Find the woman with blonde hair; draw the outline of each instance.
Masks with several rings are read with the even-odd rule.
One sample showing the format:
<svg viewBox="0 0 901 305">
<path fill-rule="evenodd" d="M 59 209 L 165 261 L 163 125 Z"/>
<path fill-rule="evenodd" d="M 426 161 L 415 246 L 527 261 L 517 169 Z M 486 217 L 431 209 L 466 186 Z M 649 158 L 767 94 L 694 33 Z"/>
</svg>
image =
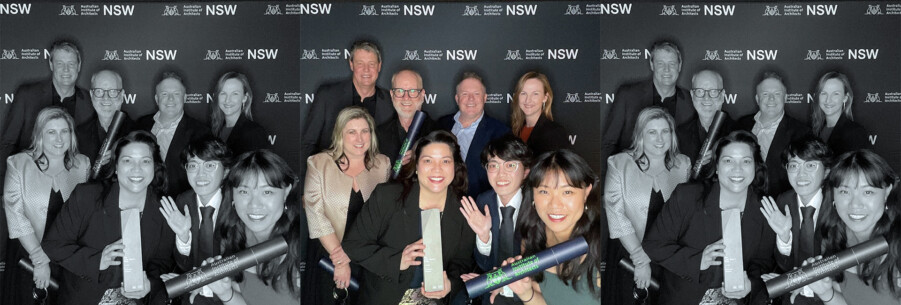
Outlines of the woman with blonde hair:
<svg viewBox="0 0 901 305">
<path fill-rule="evenodd" d="M 64 109 L 56 107 L 47 107 L 38 114 L 32 134 L 32 147 L 8 158 L 4 190 L 4 207 L 6 211 L 10 239 L 18 239 L 22 247 L 18 247 L 13 260 L 8 263 L 8 284 L 3 303 L 14 304 L 32 303 L 32 296 L 37 297 L 42 293 L 31 289 L 44 290 L 44 296 L 51 277 L 60 278 L 59 265 L 52 264 L 40 244 L 47 230 L 51 225 L 76 185 L 87 180 L 90 167 L 89 158 L 78 153 L 73 119 Z M 27 257 L 35 268 L 33 274 L 21 269 L 17 263 L 19 259 Z M 55 304 L 56 293 L 49 295 L 49 304 Z"/>
<path fill-rule="evenodd" d="M 513 133 L 527 144 L 536 157 L 547 151 L 552 151 L 564 148 L 569 148 L 566 138 L 567 133 L 563 126 L 553 121 L 553 117 L 551 108 L 553 99 L 553 92 L 548 79 L 544 74 L 534 71 L 530 71 L 523 75 L 518 81 L 515 89 L 511 106 L 511 121 Z"/>
<path fill-rule="evenodd" d="M 357 263 L 350 260 L 341 246 L 341 241 L 377 184 L 387 181 L 390 166 L 388 157 L 379 153 L 375 132 L 374 119 L 362 107 L 347 107 L 338 114 L 332 137 L 332 144 L 329 149 L 308 158 L 304 192 L 304 203 L 311 239 L 318 239 L 321 245 L 313 258 L 317 261 L 322 257 L 328 256 L 335 267 L 335 273 L 331 275 L 319 269 L 307 270 L 317 275 L 311 275 L 310 292 L 320 299 L 314 301 L 315 304 L 330 304 L 336 302 L 334 298 L 346 299 L 346 304 L 355 304 L 356 294 L 343 295 L 352 274 L 359 280 L 361 272 Z"/>
<path fill-rule="evenodd" d="M 265 129 L 253 120 L 251 109 L 253 95 L 249 80 L 244 74 L 232 71 L 226 73 L 219 78 L 214 93 L 215 97 L 210 105 L 210 124 L 211 130 L 216 137 L 223 141 L 236 156 L 246 152 L 267 147 Z"/>
<path fill-rule="evenodd" d="M 865 148 L 867 131 L 858 123 L 854 122 L 852 113 L 853 93 L 848 77 L 840 72 L 832 71 L 823 75 L 819 80 L 815 94 L 817 98 L 817 107 L 811 107 L 811 127 L 814 134 L 831 148 L 836 155 L 840 155 L 846 152 Z"/>
</svg>

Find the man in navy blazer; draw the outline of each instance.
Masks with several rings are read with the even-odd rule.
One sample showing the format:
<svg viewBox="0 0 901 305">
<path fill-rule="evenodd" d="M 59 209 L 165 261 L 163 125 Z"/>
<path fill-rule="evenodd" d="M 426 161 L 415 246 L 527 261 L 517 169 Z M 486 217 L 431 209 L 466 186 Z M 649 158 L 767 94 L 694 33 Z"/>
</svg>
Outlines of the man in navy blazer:
<svg viewBox="0 0 901 305">
<path fill-rule="evenodd" d="M 784 107 L 787 91 L 781 76 L 773 72 L 765 72 L 761 80 L 757 85 L 755 99 L 759 107 L 759 112 L 741 118 L 736 122 L 737 129 L 750 131 L 755 135 L 761 148 L 761 152 L 767 167 L 767 181 L 765 193 L 769 195 L 775 195 L 780 194 L 790 189 L 785 168 L 781 162 L 781 152 L 791 143 L 811 134 L 809 127 L 784 113 Z"/>
<path fill-rule="evenodd" d="M 137 129 L 151 132 L 157 139 L 157 143 L 160 147 L 160 151 L 165 162 L 168 181 L 166 194 L 171 195 L 181 194 L 189 188 L 185 169 L 180 160 L 180 152 L 191 142 L 211 135 L 208 126 L 192 118 L 184 113 L 185 94 L 186 90 L 182 78 L 174 72 L 167 72 L 162 74 L 161 80 L 157 84 L 154 98 L 158 107 L 158 112 L 144 116 L 137 121 Z"/>
<path fill-rule="evenodd" d="M 490 188 L 485 170 L 480 161 L 480 154 L 482 150 L 489 142 L 506 134 L 510 133 L 510 128 L 499 121 L 486 115 L 484 111 L 484 105 L 487 99 L 487 91 L 481 77 L 473 72 L 465 72 L 456 87 L 455 99 L 459 109 L 457 113 L 445 116 L 439 119 L 439 124 L 442 128 L 452 132 L 456 137 L 466 164 L 468 183 L 467 195 L 476 196 Z"/>
<path fill-rule="evenodd" d="M 375 85 L 381 69 L 381 54 L 377 45 L 368 41 L 357 41 L 352 45 L 349 65 L 353 75 L 350 79 L 323 85 L 318 88 L 311 108 L 306 118 L 306 124 L 301 137 L 301 157 L 303 170 L 299 177 L 304 177 L 306 162 L 307 158 L 330 147 L 333 130 L 338 113 L 346 107 L 357 106 L 365 108 L 369 114 L 373 116 L 376 126 L 386 122 L 393 117 L 395 113 L 388 90 Z M 388 154 L 396 154 L 395 151 Z"/>
<path fill-rule="evenodd" d="M 470 197 L 464 197 L 463 214 L 470 226 L 476 234 L 474 253 L 475 260 L 481 271 L 489 271 L 500 266 L 504 260 L 521 254 L 521 236 L 515 225 L 528 214 L 525 209 L 531 208 L 531 190 L 523 188 L 524 180 L 528 175 L 532 159 L 532 154 L 527 145 L 518 138 L 510 134 L 490 142 L 481 153 L 481 164 L 486 169 L 489 182 L 492 188 L 479 195 L 474 205 Z M 494 304 L 523 304 L 512 292 L 505 290 L 494 299 Z M 489 299 L 486 295 L 482 300 L 482 304 L 491 304 Z M 502 237 L 502 228 L 509 231 L 506 239 Z M 502 246 L 502 239 L 506 244 Z"/>
<path fill-rule="evenodd" d="M 829 147 L 821 141 L 811 136 L 792 143 L 781 154 L 782 165 L 786 168 L 788 180 L 793 189 L 780 194 L 774 203 L 771 197 L 764 197 L 764 216 L 777 236 L 775 257 L 780 273 L 788 272 L 798 267 L 808 258 L 820 255 L 822 236 L 816 233 L 816 229 L 822 226 L 824 221 L 833 210 L 832 193 L 823 187 L 824 181 L 829 172 L 833 155 Z M 809 288 L 804 288 L 782 298 L 781 304 L 812 304 L 823 304 Z"/>
</svg>

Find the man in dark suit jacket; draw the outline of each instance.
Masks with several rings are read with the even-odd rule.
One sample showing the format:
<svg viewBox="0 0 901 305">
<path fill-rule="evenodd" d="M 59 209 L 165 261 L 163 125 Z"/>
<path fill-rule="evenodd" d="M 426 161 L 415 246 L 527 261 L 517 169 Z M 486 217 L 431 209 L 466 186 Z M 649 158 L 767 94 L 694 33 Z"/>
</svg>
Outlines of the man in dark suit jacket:
<svg viewBox="0 0 901 305">
<path fill-rule="evenodd" d="M 787 169 L 789 183 L 793 188 L 778 196 L 775 203 L 770 200 L 764 204 L 764 214 L 770 226 L 777 236 L 775 256 L 781 274 L 801 266 L 806 259 L 820 254 L 822 236 L 816 233 L 816 228 L 822 226 L 823 222 L 832 211 L 832 192 L 826 190 L 823 186 L 833 154 L 826 144 L 811 136 L 792 143 L 781 154 L 782 165 Z M 782 304 L 823 304 L 808 287 L 792 295 L 782 297 Z"/>
<path fill-rule="evenodd" d="M 504 260 L 521 254 L 521 233 L 516 228 L 516 223 L 527 215 L 532 202 L 531 190 L 523 187 L 524 180 L 528 175 L 532 159 L 532 155 L 526 144 L 511 134 L 492 141 L 481 153 L 482 166 L 486 168 L 491 189 L 479 195 L 473 207 L 471 201 L 464 204 L 464 216 L 476 235 L 474 257 L 481 271 L 489 271 L 500 267 Z M 523 304 L 512 292 L 505 290 L 494 299 L 494 304 Z M 482 304 L 487 305 L 491 302 L 486 295 L 482 300 Z"/>
<path fill-rule="evenodd" d="M 738 120 L 736 129 L 751 131 L 756 136 L 761 148 L 761 152 L 767 166 L 767 176 L 768 180 L 765 192 L 770 195 L 783 193 L 790 188 L 787 178 L 786 171 L 781 162 L 781 153 L 790 143 L 810 134 L 810 129 L 804 124 L 784 114 L 784 106 L 787 90 L 780 75 L 767 71 L 757 86 L 755 99 L 759 107 L 759 112 L 744 117 Z"/>
<path fill-rule="evenodd" d="M 379 49 L 374 43 L 366 41 L 359 41 L 354 43 L 349 60 L 349 65 L 353 74 L 351 79 L 320 86 L 317 90 L 312 106 L 306 118 L 307 122 L 301 138 L 301 158 L 304 169 L 308 157 L 330 147 L 332 134 L 337 116 L 342 109 L 352 106 L 360 106 L 366 109 L 375 120 L 376 126 L 386 122 L 394 115 L 388 90 L 376 86 L 381 66 L 381 58 Z M 305 177 L 303 169 L 300 177 Z"/>
<path fill-rule="evenodd" d="M 231 209 L 231 193 L 222 187 L 227 170 L 233 164 L 233 155 L 226 145 L 216 138 L 206 138 L 190 143 L 181 153 L 182 166 L 186 168 L 187 176 L 191 189 L 181 193 L 173 203 L 169 197 L 163 208 L 169 226 L 176 235 L 174 257 L 181 272 L 189 271 L 196 267 L 200 267 L 202 262 L 207 258 L 221 254 L 219 250 L 221 242 L 219 234 L 215 234 L 215 229 L 221 225 Z M 199 295 L 187 295 L 183 297 L 181 304 L 222 304 L 208 288 L 198 291 Z"/>
<path fill-rule="evenodd" d="M 183 108 L 186 90 L 181 77 L 173 72 L 165 72 L 156 87 L 155 100 L 159 109 L 157 113 L 147 115 L 137 120 L 137 129 L 148 131 L 155 135 L 165 162 L 168 181 L 166 193 L 171 195 L 180 194 L 189 188 L 185 170 L 180 161 L 180 153 L 188 144 L 198 139 L 212 135 L 206 125 L 186 115 Z"/>
<path fill-rule="evenodd" d="M 457 138 L 467 169 L 468 186 L 467 195 L 476 196 L 490 188 L 485 170 L 480 161 L 480 154 L 482 150 L 489 142 L 511 132 L 508 126 L 484 114 L 484 105 L 487 98 L 486 89 L 480 76 L 472 72 L 467 72 L 462 75 L 462 80 L 457 84 L 455 98 L 459 111 L 455 114 L 447 115 L 438 120 L 439 126 L 453 133 Z"/>
<path fill-rule="evenodd" d="M 616 91 L 615 100 L 607 116 L 601 142 L 601 156 L 603 160 L 630 147 L 632 143 L 632 134 L 639 112 L 647 107 L 658 106 L 667 110 L 674 118 L 677 126 L 690 120 L 695 114 L 689 99 L 689 91 L 676 85 L 681 68 L 681 54 L 678 47 L 674 43 L 666 41 L 661 41 L 654 44 L 651 49 L 650 66 L 653 76 L 651 80 L 623 85 Z"/>
<path fill-rule="evenodd" d="M 693 105 L 697 115 L 686 122 L 677 126 L 677 135 L 679 152 L 689 157 L 693 164 L 697 162 L 700 150 L 707 137 L 715 116 L 722 108 L 726 92 L 723 86 L 723 78 L 718 72 L 711 70 L 703 70 L 696 73 L 692 78 L 692 88 L 690 92 Z M 724 112 L 724 120 L 712 144 L 717 140 L 729 134 L 733 130 L 734 121 Z"/>
<path fill-rule="evenodd" d="M 413 120 L 415 113 L 420 110 L 426 94 L 420 74 L 413 70 L 405 69 L 396 72 L 392 78 L 392 85 L 391 96 L 396 115 L 386 122 L 378 125 L 376 132 L 379 150 L 383 154 L 388 156 L 393 167 L 395 163 Z M 425 118 L 414 141 L 438 129 L 437 123 L 425 113 Z"/>
<path fill-rule="evenodd" d="M 126 92 L 123 88 L 122 78 L 117 72 L 109 70 L 101 70 L 94 74 L 91 79 L 92 86 L 91 99 L 95 115 L 88 121 L 77 126 L 76 131 L 79 152 L 87 156 L 93 165 L 99 154 L 101 146 L 107 137 L 108 132 L 116 112 L 120 111 Z M 135 129 L 135 123 L 124 113 L 123 120 L 113 141 L 126 135 Z"/>
</svg>

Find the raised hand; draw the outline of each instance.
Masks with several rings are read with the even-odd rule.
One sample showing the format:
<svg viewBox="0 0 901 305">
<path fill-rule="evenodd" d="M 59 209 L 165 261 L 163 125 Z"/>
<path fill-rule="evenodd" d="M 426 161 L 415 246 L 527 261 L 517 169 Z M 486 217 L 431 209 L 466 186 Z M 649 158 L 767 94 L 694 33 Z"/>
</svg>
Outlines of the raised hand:
<svg viewBox="0 0 901 305">
<path fill-rule="evenodd" d="M 461 206 L 460 210 L 470 227 L 477 235 L 480 240 L 487 243 L 491 227 L 491 221 L 489 208 L 486 204 L 484 208 L 484 215 L 479 211 L 475 202 L 470 196 L 464 196 L 461 200 Z"/>
<path fill-rule="evenodd" d="M 785 213 L 783 214 L 779 209 L 772 197 L 768 196 L 764 196 L 761 200 L 762 206 L 760 209 L 763 215 L 771 228 L 782 241 L 788 241 L 790 230 L 791 230 L 792 222 L 789 206 L 787 204 L 784 209 Z"/>
<path fill-rule="evenodd" d="M 163 196 L 160 201 L 162 206 L 160 210 L 168 225 L 181 241 L 186 242 L 191 228 L 191 221 L 188 210 L 188 205 L 185 205 L 183 214 L 179 211 L 173 199 L 169 196 Z"/>
</svg>

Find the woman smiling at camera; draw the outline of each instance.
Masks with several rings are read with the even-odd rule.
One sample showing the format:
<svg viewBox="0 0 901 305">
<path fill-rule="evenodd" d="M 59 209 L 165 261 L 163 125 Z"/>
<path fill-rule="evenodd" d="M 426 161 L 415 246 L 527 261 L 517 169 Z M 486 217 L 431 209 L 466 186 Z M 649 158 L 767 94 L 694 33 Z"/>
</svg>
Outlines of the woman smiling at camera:
<svg viewBox="0 0 901 305">
<path fill-rule="evenodd" d="M 463 289 L 463 283 L 459 276 L 474 269 L 473 251 L 475 235 L 460 212 L 460 198 L 466 191 L 466 169 L 454 136 L 446 131 L 435 131 L 417 141 L 409 163 L 403 167 L 397 183 L 380 184 L 375 189 L 345 237 L 342 245 L 349 258 L 363 267 L 365 280 L 361 282 L 361 299 L 367 304 L 395 305 L 403 301 L 418 304 L 445 303 Z M 421 230 L 421 211 L 437 208 L 442 214 L 440 223 L 444 277 L 444 291 L 426 292 L 422 286 L 423 274 L 420 257 L 425 256 Z"/>
<path fill-rule="evenodd" d="M 102 171 L 103 183 L 80 184 L 74 190 L 42 242 L 42 246 L 49 257 L 65 269 L 60 285 L 59 304 L 127 304 L 139 300 L 145 304 L 164 304 L 167 298 L 159 275 L 169 271 L 175 265 L 172 256 L 175 235 L 167 225 L 160 211 L 160 194 L 165 191 L 166 179 L 164 164 L 154 137 L 146 131 L 135 131 L 119 139 L 113 147 L 111 161 Z M 140 230 L 144 289 L 139 291 L 126 291 L 122 288 L 123 274 L 121 259 L 124 255 L 120 211 L 137 208 L 140 212 Z"/>
<path fill-rule="evenodd" d="M 766 181 L 765 166 L 755 137 L 747 131 L 735 131 L 718 141 L 714 149 L 712 161 L 715 166 L 709 171 L 704 182 L 681 184 L 677 186 L 647 234 L 642 245 L 650 259 L 664 268 L 659 300 L 659 304 L 763 304 L 766 300 L 760 275 L 769 271 L 776 265 L 773 259 L 775 236 L 760 211 L 760 191 Z M 742 268 L 745 272 L 744 279 L 744 289 L 740 291 L 723 291 L 724 272 L 721 259 L 724 255 L 722 220 L 722 210 L 737 209 L 741 211 Z"/>
</svg>

